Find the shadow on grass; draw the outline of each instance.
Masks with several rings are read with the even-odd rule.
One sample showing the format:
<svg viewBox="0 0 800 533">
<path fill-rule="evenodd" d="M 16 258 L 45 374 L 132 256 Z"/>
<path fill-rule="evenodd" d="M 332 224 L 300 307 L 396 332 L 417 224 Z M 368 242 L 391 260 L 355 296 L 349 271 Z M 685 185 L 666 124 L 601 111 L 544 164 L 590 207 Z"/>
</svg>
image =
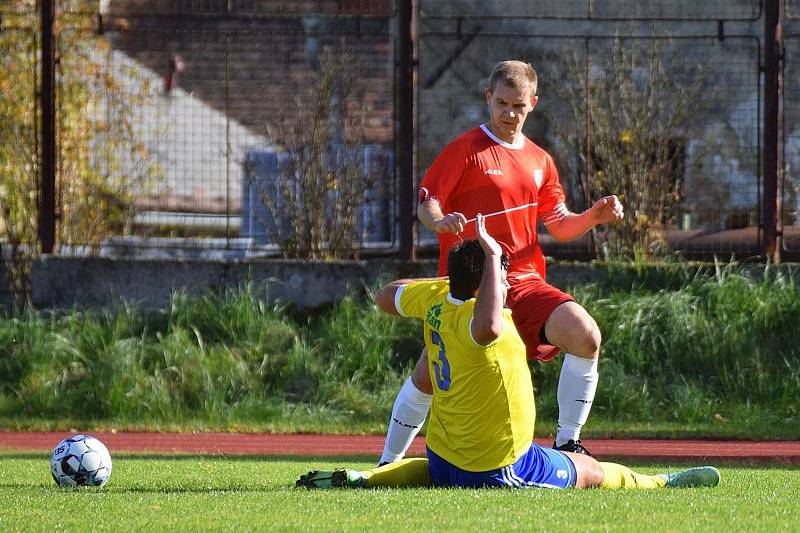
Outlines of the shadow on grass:
<svg viewBox="0 0 800 533">
<path fill-rule="evenodd" d="M 237 486 L 203 487 L 114 487 L 58 487 L 51 484 L 37 484 L 33 485 L 20 482 L 0 482 L 0 489 L 11 489 L 20 490 L 41 489 L 65 494 L 78 493 L 90 494 L 94 493 L 99 494 L 177 494 L 188 493 L 205 494 L 234 492 L 239 493 L 264 493 L 287 489 L 295 489 L 293 482 L 267 487 Z M 308 490 L 303 488 L 297 488 L 297 490 Z"/>
<path fill-rule="evenodd" d="M 180 461 L 215 460 L 241 462 L 322 462 L 329 463 L 334 462 L 343 464 L 357 462 L 377 463 L 377 455 L 365 455 L 361 454 L 349 455 L 264 455 L 246 454 L 223 454 L 141 453 L 120 452 L 111 454 L 114 460 L 157 460 Z M 0 462 L 4 459 L 18 459 L 37 460 L 48 459 L 50 454 L 38 452 L 0 452 Z"/>
<path fill-rule="evenodd" d="M 269 493 L 277 490 L 294 489 L 294 483 L 267 487 L 237 486 L 215 487 L 118 487 L 104 488 L 101 492 L 115 494 L 208 494 L 233 493 Z"/>
</svg>

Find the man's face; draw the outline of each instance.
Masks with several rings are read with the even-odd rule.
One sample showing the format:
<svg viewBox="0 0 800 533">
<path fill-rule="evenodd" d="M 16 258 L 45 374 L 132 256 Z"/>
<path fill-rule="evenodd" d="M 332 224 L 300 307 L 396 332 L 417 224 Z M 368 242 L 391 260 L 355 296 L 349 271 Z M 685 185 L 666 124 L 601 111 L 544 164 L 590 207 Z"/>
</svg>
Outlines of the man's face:
<svg viewBox="0 0 800 533">
<path fill-rule="evenodd" d="M 538 97 L 533 95 L 530 84 L 526 84 L 520 88 L 513 88 L 502 82 L 498 82 L 494 90 L 486 89 L 485 96 L 490 112 L 490 128 L 494 134 L 506 142 L 513 143 L 516 135 L 520 133 L 527 117 L 538 101 Z"/>
</svg>

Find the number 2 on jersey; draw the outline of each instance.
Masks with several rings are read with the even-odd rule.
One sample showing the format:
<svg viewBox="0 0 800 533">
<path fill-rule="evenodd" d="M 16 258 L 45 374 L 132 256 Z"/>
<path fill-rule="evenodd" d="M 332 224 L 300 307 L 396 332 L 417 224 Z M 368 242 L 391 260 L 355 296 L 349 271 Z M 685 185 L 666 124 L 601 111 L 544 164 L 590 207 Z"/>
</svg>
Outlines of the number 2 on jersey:
<svg viewBox="0 0 800 533">
<path fill-rule="evenodd" d="M 433 360 L 433 365 L 436 383 L 439 389 L 446 392 L 450 387 L 451 384 L 450 369 L 449 363 L 446 357 L 446 351 L 444 343 L 439 333 L 435 331 L 431 331 L 431 341 L 439 347 L 438 360 Z"/>
</svg>

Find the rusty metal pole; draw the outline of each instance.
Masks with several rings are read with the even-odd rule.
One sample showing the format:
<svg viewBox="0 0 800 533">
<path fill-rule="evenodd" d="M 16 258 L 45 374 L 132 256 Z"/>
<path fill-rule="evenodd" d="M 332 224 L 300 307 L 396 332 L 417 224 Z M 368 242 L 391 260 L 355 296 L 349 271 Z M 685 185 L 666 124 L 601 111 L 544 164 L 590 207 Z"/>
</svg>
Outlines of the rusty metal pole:
<svg viewBox="0 0 800 533">
<path fill-rule="evenodd" d="M 781 49 L 780 36 L 780 0 L 765 0 L 764 5 L 764 89 L 763 106 L 764 110 L 763 147 L 763 190 L 762 205 L 763 245 L 765 255 L 776 263 L 780 263 L 780 248 L 778 244 L 778 204 L 779 200 L 778 175 L 779 149 L 779 74 Z"/>
<path fill-rule="evenodd" d="M 55 12 L 54 0 L 41 0 L 40 8 L 41 52 L 41 85 L 39 93 L 41 113 L 41 155 L 39 194 L 38 233 L 42 253 L 52 253 L 55 245 L 55 216 L 56 154 L 55 95 L 55 53 L 53 29 Z"/>
<path fill-rule="evenodd" d="M 417 230 L 415 210 L 416 202 L 415 180 L 416 156 L 415 148 L 416 118 L 415 93 L 417 76 L 416 41 L 416 24 L 417 0 L 397 0 L 398 31 L 397 36 L 396 89 L 396 105 L 397 135 L 396 144 L 399 203 L 398 225 L 399 257 L 404 260 L 416 260 L 415 246 Z"/>
</svg>

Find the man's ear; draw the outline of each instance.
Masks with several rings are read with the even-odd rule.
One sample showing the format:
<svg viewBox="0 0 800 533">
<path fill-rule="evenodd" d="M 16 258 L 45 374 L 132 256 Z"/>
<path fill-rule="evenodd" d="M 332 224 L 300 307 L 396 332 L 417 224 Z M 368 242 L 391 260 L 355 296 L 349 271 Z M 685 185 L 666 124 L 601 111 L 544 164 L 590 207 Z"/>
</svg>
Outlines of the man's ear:
<svg viewBox="0 0 800 533">
<path fill-rule="evenodd" d="M 531 109 L 535 108 L 539 100 L 539 99 L 538 95 L 534 96 L 533 96 L 531 100 Z"/>
<path fill-rule="evenodd" d="M 485 100 L 487 104 L 491 103 L 492 92 L 490 87 L 486 87 L 484 91 Z"/>
</svg>

